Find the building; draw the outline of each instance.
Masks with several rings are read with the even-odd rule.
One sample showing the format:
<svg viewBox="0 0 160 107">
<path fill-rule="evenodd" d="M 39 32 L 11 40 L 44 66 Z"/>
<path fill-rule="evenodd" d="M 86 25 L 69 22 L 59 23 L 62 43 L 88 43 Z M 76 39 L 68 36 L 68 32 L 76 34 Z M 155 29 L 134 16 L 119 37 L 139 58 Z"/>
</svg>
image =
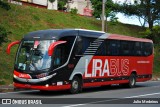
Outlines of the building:
<svg viewBox="0 0 160 107">
<path fill-rule="evenodd" d="M 73 8 L 76 8 L 78 10 L 78 14 L 84 15 L 87 16 L 92 16 L 92 5 L 90 0 L 69 0 L 68 4 L 67 2 L 67 7 L 69 11 Z"/>
<path fill-rule="evenodd" d="M 91 0 L 68 0 L 68 1 L 65 7 L 67 8 L 67 12 L 71 11 L 72 7 L 73 9 L 76 8 L 78 10 L 78 14 L 86 16 L 92 16 L 92 5 L 90 1 Z M 54 0 L 56 1 L 52 3 L 48 1 L 50 0 L 21 0 L 18 2 L 15 0 L 8 0 L 9 2 L 20 5 L 26 5 L 33 6 L 39 8 L 44 8 L 54 10 L 58 10 L 58 0 Z"/>
<path fill-rule="evenodd" d="M 57 10 L 58 8 L 58 1 L 56 0 L 54 0 L 56 1 L 52 3 L 50 2 L 48 1 L 50 0 L 21 0 L 18 2 L 15 0 L 8 0 L 8 2 L 9 2 L 20 5 L 26 5 L 33 6 L 39 8 L 44 8 L 53 10 Z"/>
</svg>

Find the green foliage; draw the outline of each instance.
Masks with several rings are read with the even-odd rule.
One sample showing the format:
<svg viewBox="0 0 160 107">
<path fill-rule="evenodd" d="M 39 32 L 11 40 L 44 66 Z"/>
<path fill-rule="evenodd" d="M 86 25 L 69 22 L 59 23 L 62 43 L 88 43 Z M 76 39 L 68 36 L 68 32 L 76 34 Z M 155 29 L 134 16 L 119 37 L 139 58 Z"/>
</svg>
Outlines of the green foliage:
<svg viewBox="0 0 160 107">
<path fill-rule="evenodd" d="M 119 10 L 116 10 L 123 13 L 129 16 L 135 15 L 143 19 L 144 19 L 144 21 L 148 22 L 149 26 L 149 29 L 152 30 L 154 23 L 156 23 L 159 19 L 160 21 L 160 0 L 136 0 L 138 1 L 133 4 L 124 3 L 123 5 L 119 4 Z"/>
<path fill-rule="evenodd" d="M 8 41 L 7 34 L 8 34 L 6 30 L 6 29 L 1 26 L 0 27 L 0 47 L 2 44 L 3 43 Z"/>
<path fill-rule="evenodd" d="M 93 13 L 94 17 L 99 18 L 100 18 L 100 17 L 102 13 L 102 0 L 98 1 L 100 0 L 91 0 L 94 10 Z M 115 6 L 117 6 L 117 4 L 114 4 L 112 0 L 107 0 L 106 3 L 106 10 L 105 11 L 106 17 L 108 17 L 112 14 L 114 13 L 110 13 L 117 10 L 116 8 L 119 8 Z"/>
<path fill-rule="evenodd" d="M 6 10 L 10 10 L 11 8 L 9 4 L 7 2 L 3 1 L 0 0 L 0 7 Z"/>
<path fill-rule="evenodd" d="M 77 14 L 78 10 L 79 9 L 73 8 L 71 8 L 70 13 L 73 14 Z"/>
<path fill-rule="evenodd" d="M 110 20 L 111 24 L 115 25 L 116 24 L 118 23 L 118 17 L 115 16 L 117 15 L 113 12 L 111 12 L 110 16 Z"/>
<path fill-rule="evenodd" d="M 66 5 L 67 1 L 68 0 L 58 0 L 58 10 L 64 10 L 64 6 Z"/>
<path fill-rule="evenodd" d="M 160 26 L 154 26 L 151 32 L 148 28 L 145 33 L 146 38 L 152 39 L 155 44 L 159 44 L 160 46 Z"/>
<path fill-rule="evenodd" d="M 48 0 L 52 3 L 56 0 Z"/>
</svg>

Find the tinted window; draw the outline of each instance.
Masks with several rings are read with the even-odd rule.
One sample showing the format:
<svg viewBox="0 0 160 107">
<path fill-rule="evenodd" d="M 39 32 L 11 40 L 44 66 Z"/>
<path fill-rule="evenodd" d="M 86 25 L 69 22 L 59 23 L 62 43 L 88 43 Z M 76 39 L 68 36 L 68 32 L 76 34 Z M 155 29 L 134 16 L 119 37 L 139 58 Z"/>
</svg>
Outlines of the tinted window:
<svg viewBox="0 0 160 107">
<path fill-rule="evenodd" d="M 132 54 L 131 53 L 130 50 L 131 44 L 130 46 L 131 42 L 125 41 L 121 41 L 120 46 L 121 46 L 120 55 L 125 55 L 123 56 L 128 55 Z"/>
<path fill-rule="evenodd" d="M 83 55 L 85 53 L 87 49 L 95 39 L 86 37 L 79 37 L 77 38 L 76 47 L 77 47 L 76 51 L 76 55 Z"/>
<path fill-rule="evenodd" d="M 143 50 L 143 54 L 144 56 L 148 56 L 152 54 L 153 50 L 153 46 L 152 43 L 145 43 L 144 41 L 143 45 L 143 49 L 141 50 Z"/>
<path fill-rule="evenodd" d="M 96 53 L 96 55 L 103 56 L 107 55 L 106 54 L 106 47 L 105 40 L 99 47 Z"/>
<path fill-rule="evenodd" d="M 106 46 L 107 44 L 106 49 L 107 47 L 106 52 L 107 50 L 106 54 L 108 55 L 112 55 L 110 56 L 114 55 L 113 56 L 119 55 L 120 49 L 120 41 L 118 40 L 106 40 Z"/>
<path fill-rule="evenodd" d="M 71 51 L 71 49 L 73 45 L 73 43 L 75 39 L 75 37 L 71 36 L 67 36 L 69 37 L 64 37 L 59 40 L 68 41 L 64 44 L 61 44 L 56 47 L 53 55 L 52 58 L 53 67 L 56 68 L 66 63 L 69 57 L 69 55 Z"/>
</svg>

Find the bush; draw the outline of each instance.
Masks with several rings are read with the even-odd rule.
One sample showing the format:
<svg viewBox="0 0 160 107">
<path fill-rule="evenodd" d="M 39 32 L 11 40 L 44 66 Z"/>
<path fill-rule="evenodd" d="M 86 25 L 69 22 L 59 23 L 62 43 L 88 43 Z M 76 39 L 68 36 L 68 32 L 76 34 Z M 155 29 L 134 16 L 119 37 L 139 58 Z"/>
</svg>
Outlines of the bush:
<svg viewBox="0 0 160 107">
<path fill-rule="evenodd" d="M 72 14 L 77 14 L 78 10 L 79 9 L 73 8 L 72 8 L 70 12 Z"/>
<path fill-rule="evenodd" d="M 152 39 L 155 44 L 160 44 L 160 26 L 154 26 L 152 30 L 152 32 L 150 29 L 146 29 L 146 31 L 144 32 L 141 33 L 144 35 L 144 38 Z"/>
<path fill-rule="evenodd" d="M 4 9 L 9 10 L 11 9 L 10 5 L 6 2 L 0 0 L 0 7 Z"/>
<path fill-rule="evenodd" d="M 7 42 L 8 40 L 7 36 L 8 34 L 8 33 L 5 28 L 4 29 L 1 25 L 0 27 L 0 46 L 1 46 L 3 42 Z"/>
</svg>

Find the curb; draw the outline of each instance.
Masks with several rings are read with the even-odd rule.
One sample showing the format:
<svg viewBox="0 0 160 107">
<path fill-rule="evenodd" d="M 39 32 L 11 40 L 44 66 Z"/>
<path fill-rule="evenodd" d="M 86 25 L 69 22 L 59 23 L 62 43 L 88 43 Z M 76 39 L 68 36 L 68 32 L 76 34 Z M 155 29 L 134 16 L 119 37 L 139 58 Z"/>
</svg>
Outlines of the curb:
<svg viewBox="0 0 160 107">
<path fill-rule="evenodd" d="M 154 77 L 150 80 L 153 81 L 160 81 L 160 78 L 156 78 Z"/>
</svg>

